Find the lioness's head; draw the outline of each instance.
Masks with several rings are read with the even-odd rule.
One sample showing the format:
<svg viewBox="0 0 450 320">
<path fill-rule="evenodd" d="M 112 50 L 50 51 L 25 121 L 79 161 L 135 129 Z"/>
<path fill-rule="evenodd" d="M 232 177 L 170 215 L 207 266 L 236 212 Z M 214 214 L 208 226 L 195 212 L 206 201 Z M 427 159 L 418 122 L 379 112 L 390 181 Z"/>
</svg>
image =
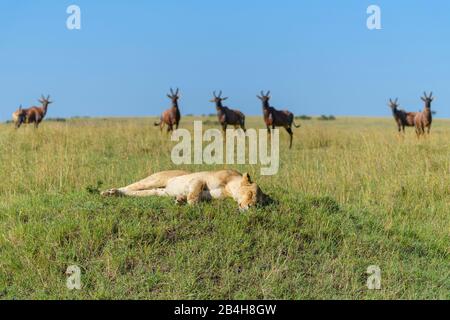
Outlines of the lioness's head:
<svg viewBox="0 0 450 320">
<path fill-rule="evenodd" d="M 245 211 L 252 207 L 257 206 L 263 206 L 268 204 L 272 202 L 269 196 L 265 195 L 262 191 L 257 184 L 252 182 L 249 174 L 245 173 L 242 178 L 241 184 L 239 190 L 239 197 L 238 201 L 240 210 Z"/>
</svg>

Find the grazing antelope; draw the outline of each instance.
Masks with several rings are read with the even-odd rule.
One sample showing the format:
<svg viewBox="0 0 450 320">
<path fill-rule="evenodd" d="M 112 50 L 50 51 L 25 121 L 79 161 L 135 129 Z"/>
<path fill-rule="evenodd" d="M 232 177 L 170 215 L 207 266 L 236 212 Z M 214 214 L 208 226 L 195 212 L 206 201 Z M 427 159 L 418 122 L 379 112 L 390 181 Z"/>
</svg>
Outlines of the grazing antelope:
<svg viewBox="0 0 450 320">
<path fill-rule="evenodd" d="M 284 127 L 290 136 L 290 148 L 292 148 L 293 137 L 292 124 L 297 128 L 301 127 L 295 123 L 294 118 L 294 114 L 291 112 L 286 110 L 282 111 L 277 110 L 273 107 L 270 106 L 270 90 L 265 94 L 261 90 L 261 96 L 257 95 L 257 98 L 261 100 L 263 109 L 264 120 L 268 131 L 270 135 L 270 131 L 271 132 L 270 128 L 274 129 L 277 127 Z"/>
<path fill-rule="evenodd" d="M 389 101 L 389 106 L 391 107 L 395 121 L 396 122 L 398 127 L 398 131 L 401 132 L 405 133 L 405 127 L 415 127 L 414 120 L 417 113 L 413 112 L 406 112 L 405 110 L 399 109 L 398 98 L 394 101 L 391 98 Z"/>
<path fill-rule="evenodd" d="M 13 123 L 14 123 L 16 129 L 20 128 L 21 125 L 25 122 L 26 118 L 26 113 L 22 107 L 22 105 L 20 105 L 19 109 L 12 114 Z"/>
<path fill-rule="evenodd" d="M 169 133 L 174 130 L 174 125 L 177 130 L 181 119 L 180 109 L 179 111 L 178 101 L 180 97 L 179 92 L 179 88 L 174 92 L 172 88 L 170 90 L 170 94 L 167 94 L 167 96 L 172 102 L 172 107 L 164 112 L 161 117 L 160 122 L 157 122 L 153 125 L 160 126 L 161 132 L 166 124 L 168 127 L 167 132 Z"/>
<path fill-rule="evenodd" d="M 227 106 L 223 106 L 222 102 L 228 99 L 228 97 L 222 98 L 222 90 L 217 96 L 215 91 L 213 92 L 214 98 L 210 102 L 216 103 L 217 116 L 220 123 L 224 132 L 226 132 L 228 125 L 233 125 L 236 129 L 239 127 L 243 129 L 246 133 L 245 122 L 245 115 L 241 111 L 229 109 Z"/>
<path fill-rule="evenodd" d="M 43 105 L 40 107 L 33 106 L 32 108 L 24 109 L 23 110 L 21 106 L 18 111 L 13 114 L 13 119 L 15 123 L 17 129 L 23 123 L 29 124 L 34 123 L 35 128 L 38 128 L 40 123 L 42 122 L 45 117 L 47 113 L 48 106 L 54 102 L 50 101 L 50 95 L 48 95 L 46 99 L 42 94 L 41 99 L 37 100 Z"/>
<path fill-rule="evenodd" d="M 425 135 L 425 128 L 427 129 L 427 133 L 430 134 L 432 122 L 432 118 L 431 103 L 432 103 L 434 99 L 435 98 L 431 96 L 433 95 L 432 91 L 428 97 L 426 92 L 424 92 L 425 97 L 421 97 L 425 104 L 424 109 L 423 111 L 416 114 L 415 119 L 415 125 L 417 136 L 420 137 L 421 135 Z"/>
</svg>

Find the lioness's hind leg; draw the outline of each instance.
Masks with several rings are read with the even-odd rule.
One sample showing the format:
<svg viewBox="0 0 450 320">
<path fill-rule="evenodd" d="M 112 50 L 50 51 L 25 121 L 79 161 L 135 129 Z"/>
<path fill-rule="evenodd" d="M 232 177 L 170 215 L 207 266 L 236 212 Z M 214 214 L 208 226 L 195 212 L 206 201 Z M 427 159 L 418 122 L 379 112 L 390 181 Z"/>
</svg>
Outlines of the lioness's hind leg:
<svg viewBox="0 0 450 320">
<path fill-rule="evenodd" d="M 123 196 L 132 197 L 148 197 L 153 196 L 164 197 L 169 196 L 164 188 L 157 188 L 159 189 L 144 190 L 140 191 L 120 190 L 119 190 Z"/>
<path fill-rule="evenodd" d="M 129 191 L 138 191 L 155 189 L 160 188 L 165 188 L 169 180 L 176 177 L 185 175 L 190 173 L 184 171 L 176 170 L 174 171 L 166 171 L 154 174 L 142 180 L 121 189 Z"/>
<path fill-rule="evenodd" d="M 165 189 L 163 188 L 147 190 L 136 191 L 128 190 L 126 188 L 123 188 L 119 189 L 112 189 L 102 192 L 101 195 L 105 197 L 141 197 L 158 196 L 162 197 L 164 196 L 168 196 Z"/>
<path fill-rule="evenodd" d="M 117 196 L 136 196 L 143 197 L 141 196 L 166 195 L 160 192 L 166 187 L 169 180 L 176 177 L 185 175 L 190 173 L 185 171 L 181 171 L 168 171 L 157 173 L 147 178 L 135 183 L 125 187 L 121 188 L 116 188 L 101 192 L 101 195 L 106 197 Z M 140 191 L 148 191 L 147 193 Z"/>
</svg>

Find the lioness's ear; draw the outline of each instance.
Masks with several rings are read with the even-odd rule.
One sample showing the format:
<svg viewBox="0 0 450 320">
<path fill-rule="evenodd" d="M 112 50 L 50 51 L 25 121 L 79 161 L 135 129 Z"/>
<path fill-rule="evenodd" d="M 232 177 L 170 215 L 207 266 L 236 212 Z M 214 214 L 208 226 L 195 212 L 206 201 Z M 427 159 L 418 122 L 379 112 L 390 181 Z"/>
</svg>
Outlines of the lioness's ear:
<svg viewBox="0 0 450 320">
<path fill-rule="evenodd" d="M 252 183 L 250 175 L 247 173 L 246 172 L 243 176 L 242 181 L 242 185 L 250 185 Z"/>
</svg>

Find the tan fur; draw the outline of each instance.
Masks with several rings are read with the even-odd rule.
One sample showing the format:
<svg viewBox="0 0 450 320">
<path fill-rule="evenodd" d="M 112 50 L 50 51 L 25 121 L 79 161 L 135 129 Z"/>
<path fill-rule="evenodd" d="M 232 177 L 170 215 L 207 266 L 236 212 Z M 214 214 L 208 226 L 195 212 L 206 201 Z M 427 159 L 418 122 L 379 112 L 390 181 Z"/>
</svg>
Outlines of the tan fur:
<svg viewBox="0 0 450 320">
<path fill-rule="evenodd" d="M 256 183 L 252 182 L 248 174 L 243 175 L 236 171 L 232 170 L 220 170 L 222 171 L 192 173 L 181 171 L 168 171 L 157 173 L 145 179 L 126 187 L 115 189 L 111 189 L 102 193 L 103 196 L 129 196 L 133 197 L 164 196 L 175 198 L 177 203 L 186 203 L 193 205 L 203 201 L 208 201 L 212 199 L 223 199 L 229 197 L 233 198 L 238 203 L 241 210 L 246 210 L 253 206 L 266 204 L 272 200 L 263 193 Z"/>
<path fill-rule="evenodd" d="M 20 108 L 12 114 L 12 118 L 15 128 L 18 129 L 26 120 L 26 111 L 20 105 Z"/>
<path fill-rule="evenodd" d="M 17 111 L 12 114 L 12 119 L 15 126 L 17 129 L 22 123 L 21 116 L 22 112 L 21 111 Z"/>
</svg>

